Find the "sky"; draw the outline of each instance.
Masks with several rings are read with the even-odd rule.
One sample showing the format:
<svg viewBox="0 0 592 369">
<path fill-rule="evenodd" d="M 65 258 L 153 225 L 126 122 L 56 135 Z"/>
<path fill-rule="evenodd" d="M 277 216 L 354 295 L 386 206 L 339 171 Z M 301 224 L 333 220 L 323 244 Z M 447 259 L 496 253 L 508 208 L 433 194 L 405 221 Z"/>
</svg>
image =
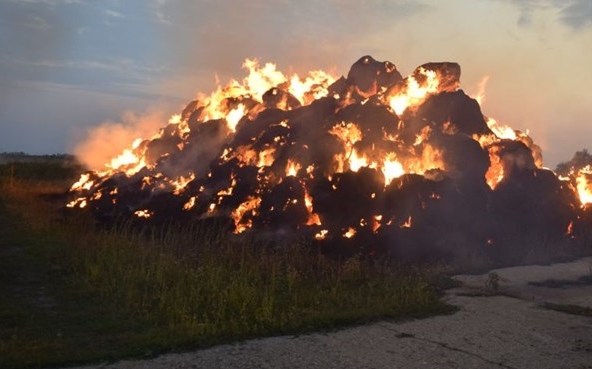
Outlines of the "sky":
<svg viewBox="0 0 592 369">
<path fill-rule="evenodd" d="M 322 69 L 337 76 L 346 75 L 351 65 L 362 56 L 369 55 L 380 61 L 392 61 L 404 76 L 423 63 L 434 61 L 454 61 L 462 65 L 461 88 L 471 96 L 475 96 L 484 77 L 488 77 L 482 111 L 499 122 L 529 133 L 542 148 L 545 166 L 552 168 L 559 162 L 569 160 L 575 151 L 592 147 L 592 1 L 586 0 L 268 0 L 233 1 L 229 0 L 0 0 L 0 152 L 25 152 L 33 154 L 75 153 L 88 136 L 99 137 L 119 151 L 118 144 L 139 132 L 149 137 L 201 92 L 209 94 L 218 83 L 246 77 L 241 67 L 246 58 L 258 58 L 262 63 L 273 62 L 284 72 L 305 75 L 308 71 Z"/>
</svg>

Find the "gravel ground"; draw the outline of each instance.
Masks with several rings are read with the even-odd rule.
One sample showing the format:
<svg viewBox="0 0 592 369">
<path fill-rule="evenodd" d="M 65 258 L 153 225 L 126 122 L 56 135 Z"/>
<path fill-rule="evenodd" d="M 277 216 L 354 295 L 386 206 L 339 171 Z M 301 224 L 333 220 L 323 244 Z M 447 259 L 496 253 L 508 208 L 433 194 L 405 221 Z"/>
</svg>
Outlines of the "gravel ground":
<svg viewBox="0 0 592 369">
<path fill-rule="evenodd" d="M 592 285 L 581 282 L 580 277 L 592 275 L 592 257 L 570 263 L 556 264 L 549 266 L 524 266 L 500 269 L 478 276 L 463 275 L 454 277 L 463 283 L 462 287 L 450 290 L 445 297 L 446 301 L 460 308 L 455 314 L 399 323 L 384 322 L 327 333 L 259 339 L 192 352 L 169 354 L 147 360 L 123 361 L 83 367 L 87 369 L 227 368 L 272 368 L 277 369 L 300 368 L 481 368 L 541 368 L 592 369 L 592 317 L 568 314 L 543 308 L 544 303 L 577 305 L 581 307 L 592 307 Z M 493 290 L 484 288 L 493 277 L 499 280 L 499 289 Z"/>
</svg>

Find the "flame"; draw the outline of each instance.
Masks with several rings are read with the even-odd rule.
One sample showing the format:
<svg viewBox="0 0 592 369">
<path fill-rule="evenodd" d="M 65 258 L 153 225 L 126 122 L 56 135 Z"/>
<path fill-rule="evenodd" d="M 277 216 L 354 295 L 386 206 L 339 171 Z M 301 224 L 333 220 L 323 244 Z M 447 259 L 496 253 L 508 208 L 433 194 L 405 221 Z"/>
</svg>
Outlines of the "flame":
<svg viewBox="0 0 592 369">
<path fill-rule="evenodd" d="M 309 214 L 309 216 L 306 225 L 310 226 L 311 225 L 319 225 L 320 227 L 321 223 L 320 217 L 318 214 L 314 212 L 313 204 L 313 200 L 305 187 L 305 194 L 304 199 L 305 205 Z"/>
<path fill-rule="evenodd" d="M 234 132 L 238 121 L 247 113 L 245 104 L 239 104 L 235 109 L 228 109 L 226 103 L 227 99 L 239 99 L 247 96 L 262 103 L 262 96 L 271 89 L 288 84 L 287 90 L 301 103 L 307 103 L 317 98 L 328 95 L 327 87 L 336 79 L 323 71 L 316 71 L 310 72 L 308 77 L 303 80 L 295 73 L 290 79 L 277 69 L 276 65 L 272 63 L 267 63 L 260 67 L 258 59 L 247 59 L 243 65 L 244 69 L 248 70 L 249 74 L 242 82 L 231 80 L 226 87 L 220 87 L 208 97 L 201 96 L 205 107 L 202 118 L 203 121 L 222 118 L 226 119 L 229 129 Z"/>
<path fill-rule="evenodd" d="M 249 198 L 237 207 L 231 214 L 236 226 L 235 233 L 237 234 L 242 233 L 248 229 L 252 227 L 252 220 L 250 219 L 244 220 L 243 218 L 249 211 L 252 215 L 256 215 L 256 210 L 260 204 L 261 200 L 260 198 Z"/>
<path fill-rule="evenodd" d="M 335 126 L 328 132 L 335 136 L 343 143 L 345 152 L 351 152 L 354 144 L 362 140 L 363 136 L 361 131 L 359 127 L 356 123 L 349 122 L 347 123 L 343 122 Z"/>
<path fill-rule="evenodd" d="M 435 71 L 420 68 L 418 72 L 427 78 L 425 82 L 422 86 L 413 76 L 409 76 L 403 89 L 389 99 L 389 105 L 394 110 L 397 115 L 401 115 L 407 108 L 419 105 L 431 94 L 438 92 L 439 80 Z"/>
<path fill-rule="evenodd" d="M 482 106 L 485 101 L 485 91 L 487 83 L 488 83 L 489 77 L 488 75 L 484 75 L 480 81 L 477 86 L 477 92 L 476 92 L 474 97 L 477 101 L 480 106 Z"/>
<path fill-rule="evenodd" d="M 236 129 L 236 127 L 240 119 L 245 115 L 246 109 L 245 105 L 241 103 L 234 109 L 230 110 L 227 114 L 225 118 L 227 122 L 229 128 L 233 133 Z"/>
<path fill-rule="evenodd" d="M 263 150 L 258 154 L 258 161 L 256 166 L 258 167 L 271 166 L 275 160 L 275 148 L 271 147 Z"/>
<path fill-rule="evenodd" d="M 432 128 L 427 125 L 423 127 L 418 135 L 416 135 L 416 139 L 413 145 L 413 146 L 417 146 L 421 145 L 424 141 L 428 140 L 432 132 Z"/>
<path fill-rule="evenodd" d="M 492 190 L 496 188 L 499 183 L 501 182 L 504 177 L 504 170 L 502 161 L 498 154 L 500 148 L 496 146 L 489 146 L 488 149 L 490 161 L 490 166 L 487 171 L 485 175 L 486 181 L 489 186 Z"/>
<path fill-rule="evenodd" d="M 486 122 L 488 126 L 494 133 L 499 139 L 503 139 L 516 140 L 517 138 L 516 132 L 510 127 L 506 125 L 500 124 L 493 118 L 487 118 Z"/>
<path fill-rule="evenodd" d="M 271 166 L 275 160 L 275 155 L 276 147 L 268 147 L 258 152 L 256 150 L 243 146 L 242 146 L 238 148 L 238 150 L 228 154 L 232 157 L 237 157 L 244 165 L 251 166 L 263 167 L 267 166 Z"/>
<path fill-rule="evenodd" d="M 384 128 L 376 134 L 385 141 L 368 143 L 375 133 L 364 121 L 356 122 L 351 115 L 344 114 L 350 121 L 323 121 L 332 124 L 328 131 L 338 146 L 331 152 L 333 163 L 317 163 L 314 155 L 299 155 L 298 160 L 286 158 L 299 143 L 289 135 L 297 131 L 297 126 L 290 127 L 290 122 L 300 111 L 287 112 L 271 124 L 278 130 L 264 132 L 291 132 L 285 135 L 242 137 L 235 135 L 237 127 L 241 133 L 248 130 L 249 125 L 269 104 L 270 94 L 291 94 L 290 103 L 272 107 L 276 109 L 297 109 L 298 103 L 306 105 L 329 94 L 328 86 L 336 79 L 322 71 L 311 72 L 304 80 L 295 74 L 288 78 L 270 62 L 260 66 L 256 59 L 247 59 L 243 65 L 249 74 L 241 81 L 231 80 L 225 87 L 219 86 L 210 96 L 199 96 L 199 108 L 191 112 L 191 120 L 185 111 L 170 118 L 167 126 L 151 138 L 178 139 L 171 142 L 180 150 L 193 143 L 187 140 L 194 126 L 194 112 L 198 112 L 197 123 L 220 119 L 225 126 L 222 135 L 228 134 L 222 146 L 212 155 L 230 168 L 250 169 L 255 166 L 253 179 L 259 183 L 246 185 L 256 189 L 238 188 L 234 170 L 230 171 L 231 184 L 225 189 L 229 176 L 218 182 L 213 163 L 207 178 L 216 185 L 203 184 L 199 191 L 189 184 L 202 174 L 184 169 L 174 172 L 150 173 L 141 179 L 134 176 L 143 190 L 167 189 L 181 200 L 183 211 L 203 211 L 202 205 L 209 204 L 205 216 L 215 212 L 224 215 L 230 213 L 235 225 L 235 233 L 241 233 L 253 227 L 253 217 L 260 215 L 261 198 L 270 193 L 270 184 L 282 183 L 286 176 L 298 177 L 303 190 L 299 195 L 289 197 L 285 204 L 273 204 L 284 211 L 293 204 L 303 204 L 308 214 L 306 226 L 328 227 L 314 234 L 317 240 L 325 239 L 329 233 L 348 238 L 355 237 L 357 229 L 370 228 L 376 234 L 381 227 L 395 226 L 403 220 L 390 215 L 384 220 L 382 215 L 366 216 L 355 223 L 330 227 L 322 224 L 322 201 L 312 197 L 315 175 L 322 175 L 331 180 L 333 174 L 349 171 L 357 172 L 362 168 L 372 168 L 383 175 L 385 188 L 395 179 L 409 173 L 422 175 L 433 169 L 447 170 L 442 149 L 431 144 L 432 134 L 456 134 L 455 125 L 448 121 L 441 127 L 433 122 L 425 122 L 420 130 L 402 117 L 406 111 L 411 112 L 431 95 L 447 88 L 436 71 L 421 68 L 402 82 L 377 92 L 378 99 L 368 98 L 361 102 L 350 93 L 336 102 L 329 98 L 325 100 L 334 104 L 336 112 L 350 104 L 383 104 L 392 116 L 392 110 L 400 117 L 397 128 Z M 71 208 L 83 208 L 107 195 L 108 187 L 100 187 L 110 175 L 117 173 L 132 177 L 144 168 L 150 169 L 157 168 L 159 162 L 178 159 L 171 153 L 164 153 L 157 159 L 149 152 L 150 141 L 138 138 L 126 149 L 107 163 L 103 171 L 84 174 L 72 186 L 70 191 L 79 197 L 66 205 Z M 501 140 L 520 140 L 526 144 L 530 137 L 486 117 L 487 124 L 493 134 L 472 137 L 489 151 L 491 164 L 485 176 L 487 184 L 493 189 L 504 179 L 504 169 L 497 151 L 500 146 L 492 145 Z M 583 206 L 592 202 L 592 168 L 588 166 L 572 176 Z M 155 212 L 141 208 L 133 213 L 137 218 L 150 218 Z M 231 211 L 227 205 L 231 196 L 240 196 L 240 205 Z M 486 77 L 482 80 L 476 100 L 483 102 Z M 406 228 L 413 226 L 410 215 L 399 227 Z M 373 192 L 369 197 L 377 202 L 381 199 L 380 193 Z M 196 208 L 196 204 L 201 193 L 207 201 Z M 116 187 L 109 194 L 114 204 L 117 191 Z M 432 192 L 429 199 L 439 199 L 440 195 Z M 312 143 L 308 142 L 303 147 L 308 151 Z M 315 199 L 320 215 L 315 212 Z M 427 199 L 421 206 L 429 206 Z M 251 191 L 249 196 L 243 191 Z"/>
<path fill-rule="evenodd" d="M 327 86 L 333 83 L 335 79 L 324 71 L 319 70 L 315 71 L 311 71 L 305 80 L 300 79 L 296 74 L 291 78 L 290 83 L 289 92 L 299 100 L 301 104 L 308 104 L 315 100 L 328 95 L 328 91 Z"/>
<path fill-rule="evenodd" d="M 347 238 L 351 238 L 357 233 L 355 229 L 353 227 L 349 227 L 345 232 L 343 235 L 343 237 Z"/>
<path fill-rule="evenodd" d="M 406 173 L 402 164 L 396 159 L 396 155 L 393 153 L 389 153 L 384 160 L 381 169 L 385 179 L 385 186 L 391 183 L 392 180 L 401 176 Z"/>
<path fill-rule="evenodd" d="M 325 239 L 328 233 L 328 230 L 324 229 L 315 234 L 314 238 L 317 240 L 321 240 Z"/>
<path fill-rule="evenodd" d="M 183 210 L 188 211 L 192 209 L 195 205 L 196 199 L 197 201 L 197 196 L 193 196 L 188 199 L 188 201 L 184 204 L 183 209 Z"/>
<path fill-rule="evenodd" d="M 180 176 L 175 180 L 170 180 L 169 183 L 174 187 L 173 194 L 178 195 L 183 192 L 185 188 L 189 183 L 195 179 L 195 175 L 192 171 L 187 177 Z"/>
<path fill-rule="evenodd" d="M 368 163 L 368 159 L 364 156 L 359 156 L 356 150 L 353 150 L 353 151 L 349 159 L 349 167 L 351 171 L 357 172 L 360 168 L 365 167 L 369 167 L 376 168 L 376 163 L 372 163 L 370 164 Z"/>
<path fill-rule="evenodd" d="M 144 157 L 139 157 L 134 153 L 133 149 L 125 149 L 124 152 L 117 157 L 111 160 L 106 166 L 111 171 L 109 172 L 121 171 L 125 172 L 128 176 L 135 174 L 141 170 L 142 168 L 147 166 Z"/>
<path fill-rule="evenodd" d="M 142 209 L 144 210 L 138 210 L 134 212 L 134 215 L 140 218 L 150 218 L 153 214 L 154 213 L 148 210 Z"/>
<path fill-rule="evenodd" d="M 86 207 L 88 203 L 86 198 L 82 197 L 81 197 L 69 202 L 66 206 L 69 208 L 74 208 L 76 207 L 81 208 L 81 209 Z"/>
<path fill-rule="evenodd" d="M 438 169 L 445 170 L 446 168 L 443 158 L 443 152 L 429 144 L 425 144 L 423 147 L 422 153 L 420 157 L 414 157 L 409 160 L 405 163 L 406 167 L 406 172 L 409 173 L 423 174 L 429 170 L 434 169 Z"/>
<path fill-rule="evenodd" d="M 571 220 L 568 225 L 566 231 L 566 236 L 568 236 L 573 239 L 575 236 L 573 232 L 574 231 L 573 226 L 574 228 L 574 224 L 573 220 Z"/>
<path fill-rule="evenodd" d="M 582 205 L 586 205 L 592 203 L 592 166 L 588 164 L 587 166 L 579 170 L 576 177 L 576 186 L 580 201 Z"/>
<path fill-rule="evenodd" d="M 373 233 L 377 233 L 378 229 L 382 226 L 381 222 L 383 217 L 382 215 L 375 215 L 373 218 L 372 229 Z"/>
<path fill-rule="evenodd" d="M 293 159 L 288 159 L 288 162 L 286 168 L 286 176 L 296 176 L 298 172 L 302 167 L 302 165 L 297 162 L 292 160 Z"/>
<path fill-rule="evenodd" d="M 90 190 L 92 187 L 94 183 L 90 178 L 90 173 L 85 173 L 80 176 L 79 180 L 72 185 L 70 189 L 70 191 Z"/>
<path fill-rule="evenodd" d="M 410 215 L 405 222 L 399 227 L 402 228 L 411 228 L 412 226 L 412 218 Z"/>
</svg>

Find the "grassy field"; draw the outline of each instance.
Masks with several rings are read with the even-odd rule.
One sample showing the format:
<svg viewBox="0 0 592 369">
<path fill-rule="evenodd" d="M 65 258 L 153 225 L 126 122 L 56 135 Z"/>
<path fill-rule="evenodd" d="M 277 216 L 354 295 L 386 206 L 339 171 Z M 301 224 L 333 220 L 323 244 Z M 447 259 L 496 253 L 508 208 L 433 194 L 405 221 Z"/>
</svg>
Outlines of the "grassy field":
<svg viewBox="0 0 592 369">
<path fill-rule="evenodd" d="M 330 329 L 380 319 L 405 319 L 452 311 L 451 307 L 440 302 L 431 282 L 435 277 L 417 269 L 396 267 L 375 261 L 371 264 L 357 258 L 339 261 L 327 258 L 303 242 L 272 249 L 248 239 L 239 241 L 213 227 L 206 229 L 193 226 L 170 226 L 159 232 L 138 232 L 124 223 L 110 230 L 98 229 L 91 218 L 64 214 L 64 193 L 81 168 L 70 161 L 30 161 L 0 164 L 0 321 L 0 368 L 27 368 L 57 366 L 132 357 L 145 357 L 168 351 L 186 350 L 242 340 L 247 338 Z"/>
</svg>

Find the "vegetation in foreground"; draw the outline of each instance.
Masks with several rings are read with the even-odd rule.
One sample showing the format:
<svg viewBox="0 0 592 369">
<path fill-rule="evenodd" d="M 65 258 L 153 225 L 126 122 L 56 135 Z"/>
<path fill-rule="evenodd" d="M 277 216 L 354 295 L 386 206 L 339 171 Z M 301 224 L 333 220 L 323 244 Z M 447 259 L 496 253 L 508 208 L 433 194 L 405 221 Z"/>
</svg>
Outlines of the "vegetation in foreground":
<svg viewBox="0 0 592 369">
<path fill-rule="evenodd" d="M 98 229 L 91 219 L 72 218 L 63 213 L 63 195 L 80 168 L 71 163 L 40 162 L 0 164 L 0 354 L 0 368 L 44 367 L 122 358 L 148 356 L 165 351 L 195 348 L 241 340 L 246 338 L 327 329 L 384 318 L 401 319 L 451 311 L 451 307 L 440 302 L 425 273 L 413 268 L 397 268 L 378 261 L 369 262 L 356 258 L 338 261 L 325 257 L 306 244 L 293 244 L 280 248 L 270 248 L 247 239 L 238 241 L 214 228 L 182 227 L 171 225 L 160 231 L 140 232 L 125 224 L 113 229 Z"/>
</svg>

